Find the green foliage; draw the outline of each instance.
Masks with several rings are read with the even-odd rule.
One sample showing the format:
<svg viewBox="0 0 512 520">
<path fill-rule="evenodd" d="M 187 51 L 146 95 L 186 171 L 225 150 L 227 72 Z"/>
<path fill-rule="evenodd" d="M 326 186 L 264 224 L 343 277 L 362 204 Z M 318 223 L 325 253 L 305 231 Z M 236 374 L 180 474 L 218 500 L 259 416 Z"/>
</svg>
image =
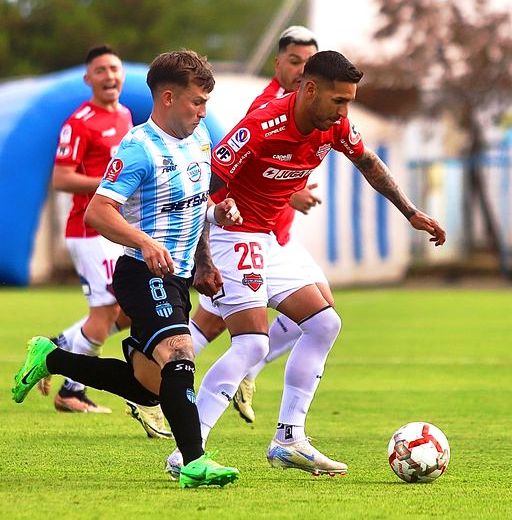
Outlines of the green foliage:
<svg viewBox="0 0 512 520">
<path fill-rule="evenodd" d="M 308 432 L 319 449 L 350 464 L 347 478 L 312 477 L 304 472 L 271 470 L 265 459 L 265 451 L 274 429 L 281 395 L 284 360 L 269 365 L 259 376 L 255 404 L 257 419 L 252 427 L 241 421 L 232 408 L 227 410 L 212 434 L 208 447 L 221 449 L 217 460 L 238 466 L 242 474 L 240 481 L 223 489 L 181 490 L 163 474 L 163 463 L 174 444 L 145 438 L 138 424 L 123 414 L 123 401 L 108 394 L 90 391 L 92 398 L 114 409 L 112 416 L 56 414 L 49 398 L 44 398 L 34 389 L 22 406 L 9 401 L 11 378 L 24 356 L 23 344 L 31 334 L 55 333 L 86 312 L 79 288 L 0 290 L 0 315 L 4 316 L 0 354 L 0 518 L 153 518 L 160 516 L 219 519 L 234 518 L 393 519 L 397 518 L 490 519 L 511 517 L 512 439 L 512 404 L 510 326 L 512 303 L 509 291 L 337 291 L 337 308 L 345 320 L 342 335 L 333 349 L 308 419 Z M 388 466 L 386 449 L 389 437 L 400 425 L 413 420 L 427 420 L 442 428 L 451 442 L 452 458 L 447 473 L 431 485 L 402 484 Z M 225 335 L 202 352 L 197 361 L 199 378 L 227 345 Z M 106 344 L 104 356 L 120 356 L 119 334 Z M 52 395 L 61 381 L 55 378 Z"/>
<path fill-rule="evenodd" d="M 179 48 L 190 48 L 208 56 L 211 61 L 233 62 L 242 63 L 248 58 L 280 4 L 271 0 L 145 0 L 0 0 L 0 78 L 26 74 L 36 74 L 57 70 L 82 63 L 87 49 L 95 44 L 108 43 L 119 51 L 125 61 L 150 62 L 158 53 Z M 303 23 L 304 9 L 299 9 L 292 23 Z"/>
</svg>

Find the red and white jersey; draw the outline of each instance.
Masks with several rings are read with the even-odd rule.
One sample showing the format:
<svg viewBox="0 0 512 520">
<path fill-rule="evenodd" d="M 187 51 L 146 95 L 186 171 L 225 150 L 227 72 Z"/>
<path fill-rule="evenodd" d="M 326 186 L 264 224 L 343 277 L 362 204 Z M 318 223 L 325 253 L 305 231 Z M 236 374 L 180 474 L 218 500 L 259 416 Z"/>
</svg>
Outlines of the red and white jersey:
<svg viewBox="0 0 512 520">
<path fill-rule="evenodd" d="M 248 109 L 247 114 L 251 112 L 255 109 L 259 108 L 266 103 L 275 99 L 283 97 L 284 95 L 288 93 L 279 83 L 277 79 L 273 77 L 269 84 L 265 88 L 260 95 L 256 97 Z"/>
<path fill-rule="evenodd" d="M 55 165 L 74 167 L 78 173 L 91 177 L 103 177 L 106 168 L 110 160 L 114 156 L 123 137 L 133 125 L 130 112 L 126 107 L 119 105 L 118 111 L 112 112 L 86 101 L 68 118 L 61 130 L 55 161 Z M 74 194 L 72 207 L 69 214 L 65 233 L 65 237 L 91 237 L 99 235 L 97 231 L 84 223 L 83 218 L 86 209 L 95 192 L 85 194 Z"/>
<path fill-rule="evenodd" d="M 225 228 L 231 230 L 254 232 L 270 232 L 274 230 L 280 213 L 289 205 L 290 196 L 305 187 L 308 177 L 332 148 L 343 153 L 350 158 L 359 157 L 365 149 L 360 135 L 346 118 L 339 119 L 328 131 L 314 130 L 307 135 L 300 134 L 295 124 L 294 111 L 296 92 L 275 100 L 245 116 L 238 124 L 215 148 L 212 155 L 212 170 L 227 184 L 228 196 L 233 197 L 244 220 L 243 225 Z"/>
</svg>

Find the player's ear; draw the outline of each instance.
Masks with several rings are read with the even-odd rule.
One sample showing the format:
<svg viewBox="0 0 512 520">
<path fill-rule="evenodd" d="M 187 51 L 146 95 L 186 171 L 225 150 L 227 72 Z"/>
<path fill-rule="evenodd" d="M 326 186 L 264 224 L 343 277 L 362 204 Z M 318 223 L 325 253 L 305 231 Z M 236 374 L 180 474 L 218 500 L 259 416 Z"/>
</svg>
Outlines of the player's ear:
<svg viewBox="0 0 512 520">
<path fill-rule="evenodd" d="M 306 94 L 309 98 L 314 98 L 317 92 L 318 88 L 318 86 L 314 80 L 310 78 L 308 79 L 304 79 L 303 77 L 302 82 L 304 85 L 303 87 Z"/>
<path fill-rule="evenodd" d="M 161 99 L 164 106 L 168 107 L 172 105 L 174 101 L 174 96 L 175 98 L 173 91 L 169 89 L 164 89 L 161 93 Z"/>
<path fill-rule="evenodd" d="M 83 80 L 86 85 L 91 86 L 91 83 L 87 73 L 85 73 L 83 77 Z"/>
</svg>

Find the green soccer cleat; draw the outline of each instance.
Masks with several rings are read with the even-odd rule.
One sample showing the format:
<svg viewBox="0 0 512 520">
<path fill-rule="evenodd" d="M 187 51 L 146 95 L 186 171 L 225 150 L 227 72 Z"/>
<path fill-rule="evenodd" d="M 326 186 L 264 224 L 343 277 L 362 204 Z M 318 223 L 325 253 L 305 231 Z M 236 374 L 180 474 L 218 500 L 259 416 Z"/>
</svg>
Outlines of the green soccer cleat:
<svg viewBox="0 0 512 520">
<path fill-rule="evenodd" d="M 31 389 L 42 379 L 50 375 L 46 365 L 46 358 L 49 353 L 57 348 L 55 344 L 51 342 L 47 337 L 37 336 L 28 341 L 28 353 L 23 365 L 15 376 L 15 383 L 12 389 L 12 399 L 19 404 L 23 401 Z"/>
<path fill-rule="evenodd" d="M 181 488 L 195 488 L 203 485 L 208 486 L 217 485 L 222 487 L 231 482 L 239 478 L 239 470 L 235 468 L 222 466 L 210 458 L 214 454 L 206 452 L 202 456 L 182 467 L 179 476 L 179 484 Z"/>
</svg>

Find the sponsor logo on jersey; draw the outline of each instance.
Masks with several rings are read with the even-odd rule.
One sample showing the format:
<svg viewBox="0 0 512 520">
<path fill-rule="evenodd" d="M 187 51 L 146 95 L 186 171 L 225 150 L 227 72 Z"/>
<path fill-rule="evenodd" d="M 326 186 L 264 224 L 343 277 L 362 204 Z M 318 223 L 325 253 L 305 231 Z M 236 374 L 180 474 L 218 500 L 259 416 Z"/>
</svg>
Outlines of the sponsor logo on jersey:
<svg viewBox="0 0 512 520">
<path fill-rule="evenodd" d="M 316 155 L 318 156 L 320 160 L 323 160 L 327 154 L 331 149 L 332 148 L 331 144 L 325 144 L 320 146 L 315 154 Z"/>
<path fill-rule="evenodd" d="M 121 159 L 116 158 L 111 160 L 107 168 L 106 172 L 104 176 L 105 179 L 111 182 L 115 182 L 117 179 L 124 165 Z"/>
<path fill-rule="evenodd" d="M 102 137 L 111 137 L 115 136 L 117 132 L 115 127 L 111 127 L 113 128 L 110 128 L 101 132 Z"/>
<path fill-rule="evenodd" d="M 234 154 L 230 148 L 226 145 L 219 146 L 221 147 L 216 148 L 213 155 L 215 159 L 219 162 L 223 164 L 228 165 L 232 164 L 234 160 Z"/>
<path fill-rule="evenodd" d="M 71 150 L 72 150 L 70 145 L 61 145 L 63 144 L 59 145 L 57 149 L 56 156 L 59 158 L 63 158 L 67 157 L 71 154 Z"/>
<path fill-rule="evenodd" d="M 246 128 L 240 128 L 228 139 L 227 143 L 231 148 L 235 152 L 239 151 L 249 141 L 251 136 L 250 131 Z"/>
<path fill-rule="evenodd" d="M 179 201 L 164 204 L 161 210 L 161 213 L 168 212 L 174 212 L 183 211 L 190 208 L 198 206 L 202 204 L 207 203 L 209 191 L 204 192 L 200 193 Z"/>
<path fill-rule="evenodd" d="M 277 117 L 267 121 L 261 123 L 261 127 L 264 131 L 265 130 L 278 126 L 283 123 L 287 121 L 287 117 L 285 113 Z"/>
<path fill-rule="evenodd" d="M 264 134 L 264 137 L 268 137 L 272 135 L 276 134 L 285 130 L 288 127 L 285 125 L 282 126 L 274 129 Z"/>
<path fill-rule="evenodd" d="M 233 174 L 247 157 L 251 154 L 251 150 L 247 150 L 230 169 L 230 174 Z"/>
<path fill-rule="evenodd" d="M 71 141 L 72 134 L 72 130 L 71 125 L 67 124 L 62 127 L 60 134 L 59 143 L 59 144 L 66 145 L 64 144 L 69 144 Z"/>
<path fill-rule="evenodd" d="M 288 162 L 286 161 L 291 161 L 292 157 L 292 154 L 276 154 L 271 157 L 279 161 Z"/>
<path fill-rule="evenodd" d="M 358 144 L 361 139 L 361 136 L 353 124 L 352 124 L 350 128 L 350 132 L 348 138 L 349 142 L 354 146 Z"/>
<path fill-rule="evenodd" d="M 162 156 L 162 165 L 163 163 L 162 173 L 167 173 L 175 171 L 177 167 L 174 162 L 172 156 Z"/>
<path fill-rule="evenodd" d="M 263 284 L 263 279 L 261 275 L 259 274 L 251 273 L 249 274 L 244 274 L 242 281 L 242 284 L 249 287 L 253 292 L 257 292 Z"/>
<path fill-rule="evenodd" d="M 266 169 L 263 173 L 263 177 L 276 180 L 288 180 L 306 177 L 310 175 L 313 171 L 313 169 L 301 170 L 282 170 L 270 167 Z"/>
<path fill-rule="evenodd" d="M 349 155 L 355 154 L 354 153 L 354 151 L 349 143 L 344 139 L 340 139 L 340 142 L 346 150 Z"/>
<path fill-rule="evenodd" d="M 187 168 L 187 174 L 189 178 L 192 182 L 196 182 L 200 180 L 201 178 L 201 170 L 200 165 L 196 162 L 189 164 Z"/>
<path fill-rule="evenodd" d="M 203 152 L 209 152 L 210 150 L 210 144 L 203 144 L 202 146 L 201 144 L 200 150 Z"/>
</svg>

